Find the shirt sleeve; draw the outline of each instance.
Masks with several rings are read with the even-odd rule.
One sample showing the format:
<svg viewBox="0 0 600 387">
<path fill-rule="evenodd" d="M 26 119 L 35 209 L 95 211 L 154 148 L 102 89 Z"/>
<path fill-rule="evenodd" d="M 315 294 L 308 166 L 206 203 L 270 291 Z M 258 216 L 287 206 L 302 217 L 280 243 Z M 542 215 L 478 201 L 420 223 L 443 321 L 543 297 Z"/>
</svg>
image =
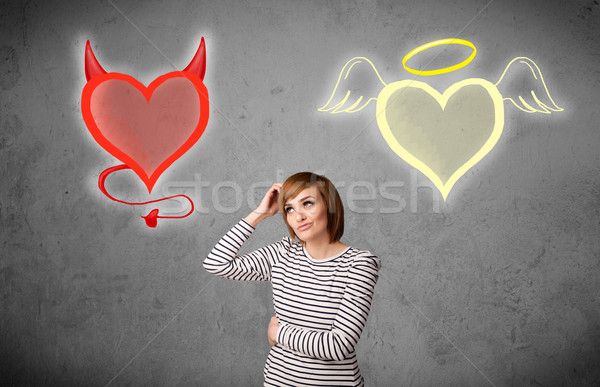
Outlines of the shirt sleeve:
<svg viewBox="0 0 600 387">
<path fill-rule="evenodd" d="M 381 262 L 379 258 L 369 253 L 368 255 L 356 256 L 348 274 L 348 281 L 338 313 L 329 331 L 309 329 L 285 322 L 281 322 L 276 337 L 278 343 L 290 349 L 308 356 L 324 360 L 330 360 L 341 361 L 349 356 L 353 352 L 365 326 L 370 309 L 375 285 L 378 279 L 378 272 L 381 267 Z"/>
<path fill-rule="evenodd" d="M 255 229 L 250 223 L 242 219 L 229 231 L 223 236 L 204 260 L 203 266 L 209 273 L 233 280 L 248 281 L 271 281 L 271 269 L 279 260 L 280 254 L 289 248 L 289 237 L 285 237 L 279 241 L 244 255 L 237 255 L 237 254 L 244 242 L 248 239 Z"/>
</svg>

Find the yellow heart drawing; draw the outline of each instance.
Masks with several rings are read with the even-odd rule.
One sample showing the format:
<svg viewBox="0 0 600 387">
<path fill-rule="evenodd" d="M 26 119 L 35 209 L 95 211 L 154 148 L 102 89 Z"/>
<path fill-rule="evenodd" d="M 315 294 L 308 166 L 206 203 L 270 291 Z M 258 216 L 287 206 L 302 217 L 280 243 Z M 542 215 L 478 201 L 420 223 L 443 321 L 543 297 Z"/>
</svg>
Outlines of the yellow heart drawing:
<svg viewBox="0 0 600 387">
<path fill-rule="evenodd" d="M 378 126 L 386 142 L 395 153 L 430 179 L 439 190 L 445 200 L 456 181 L 485 156 L 495 145 L 501 135 L 504 123 L 503 98 L 495 85 L 486 80 L 478 78 L 464 79 L 454 84 L 441 94 L 426 83 L 412 80 L 405 80 L 389 84 L 382 90 L 377 98 L 376 111 Z"/>
</svg>

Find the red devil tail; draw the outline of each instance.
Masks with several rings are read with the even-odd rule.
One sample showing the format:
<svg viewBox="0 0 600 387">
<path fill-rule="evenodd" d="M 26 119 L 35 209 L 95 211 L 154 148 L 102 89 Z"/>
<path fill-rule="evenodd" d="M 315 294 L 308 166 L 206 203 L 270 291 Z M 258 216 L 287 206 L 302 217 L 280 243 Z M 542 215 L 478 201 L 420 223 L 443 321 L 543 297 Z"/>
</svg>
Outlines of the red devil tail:
<svg viewBox="0 0 600 387">
<path fill-rule="evenodd" d="M 141 217 L 145 219 L 147 226 L 154 228 L 157 226 L 157 219 L 161 218 L 165 219 L 170 218 L 184 218 L 192 214 L 194 210 L 194 205 L 192 201 L 188 196 L 181 194 L 145 202 L 135 203 L 126 202 L 113 197 L 105 190 L 105 181 L 109 174 L 124 169 L 132 169 L 125 164 L 111 167 L 103 171 L 99 176 L 98 185 L 101 191 L 110 199 L 117 202 L 129 205 L 143 205 L 166 200 L 177 197 L 185 197 L 191 203 L 191 208 L 189 212 L 182 216 L 158 216 L 159 209 L 152 209 L 149 214 Z"/>
</svg>

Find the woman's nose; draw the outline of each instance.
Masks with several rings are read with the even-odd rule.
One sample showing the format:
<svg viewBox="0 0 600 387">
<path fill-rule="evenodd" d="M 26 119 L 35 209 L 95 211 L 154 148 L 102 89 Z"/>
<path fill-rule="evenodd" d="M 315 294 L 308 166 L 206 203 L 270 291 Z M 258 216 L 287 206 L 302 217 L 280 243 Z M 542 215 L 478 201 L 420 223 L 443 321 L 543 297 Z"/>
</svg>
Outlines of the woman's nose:
<svg viewBox="0 0 600 387">
<path fill-rule="evenodd" d="M 296 218 L 299 220 L 301 220 L 305 218 L 305 214 L 301 211 L 296 211 Z"/>
</svg>

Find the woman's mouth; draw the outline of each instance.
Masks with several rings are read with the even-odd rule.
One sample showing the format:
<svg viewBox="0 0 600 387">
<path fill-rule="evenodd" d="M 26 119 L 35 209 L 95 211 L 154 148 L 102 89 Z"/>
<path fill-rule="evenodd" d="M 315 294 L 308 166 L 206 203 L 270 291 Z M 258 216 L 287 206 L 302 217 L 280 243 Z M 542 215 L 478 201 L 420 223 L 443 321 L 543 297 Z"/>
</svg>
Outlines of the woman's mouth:
<svg viewBox="0 0 600 387">
<path fill-rule="evenodd" d="M 308 229 L 310 226 L 311 228 L 312 223 L 308 223 L 298 227 L 299 232 L 300 231 Z"/>
</svg>

